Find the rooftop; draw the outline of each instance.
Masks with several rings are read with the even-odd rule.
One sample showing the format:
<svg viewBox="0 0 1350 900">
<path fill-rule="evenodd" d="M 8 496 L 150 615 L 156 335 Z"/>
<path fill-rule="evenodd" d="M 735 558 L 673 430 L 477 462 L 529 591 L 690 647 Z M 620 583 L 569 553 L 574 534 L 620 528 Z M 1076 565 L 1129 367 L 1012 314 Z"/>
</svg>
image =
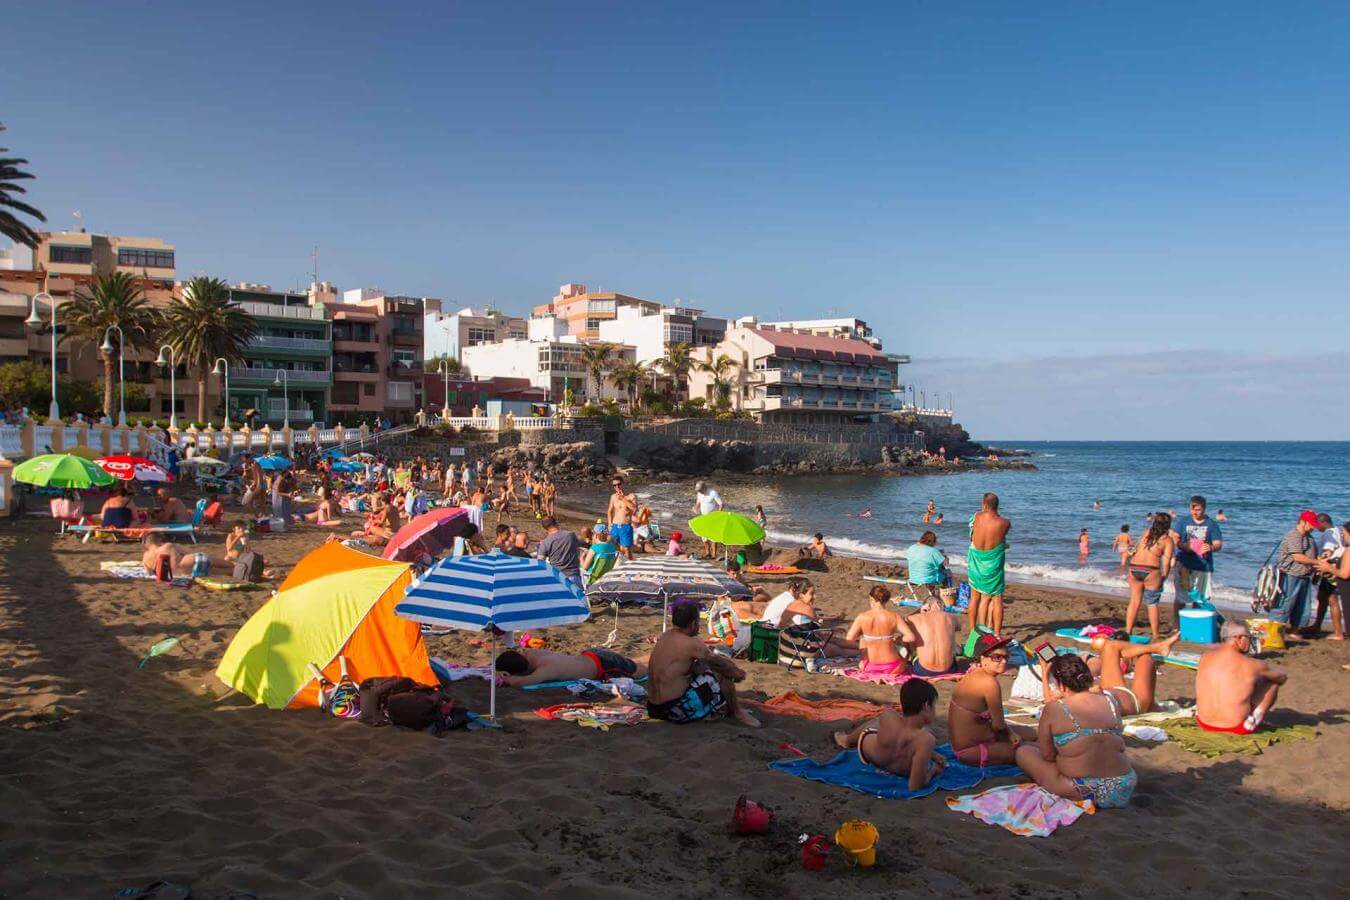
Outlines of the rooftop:
<svg viewBox="0 0 1350 900">
<path fill-rule="evenodd" d="M 832 360 L 846 362 L 863 362 L 882 364 L 889 362 L 888 356 L 865 341 L 754 327 L 747 330 L 772 344 L 779 355 L 797 358 Z"/>
</svg>

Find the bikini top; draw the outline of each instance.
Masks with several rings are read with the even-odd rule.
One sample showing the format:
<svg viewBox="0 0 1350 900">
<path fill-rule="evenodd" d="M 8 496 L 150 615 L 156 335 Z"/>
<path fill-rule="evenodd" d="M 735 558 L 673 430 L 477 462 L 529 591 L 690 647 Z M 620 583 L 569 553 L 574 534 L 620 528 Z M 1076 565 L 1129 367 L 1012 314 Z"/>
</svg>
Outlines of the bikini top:
<svg viewBox="0 0 1350 900">
<path fill-rule="evenodd" d="M 954 698 L 950 701 L 951 705 L 963 710 L 973 715 L 978 722 L 991 722 L 991 712 L 987 710 L 977 712 L 957 702 Z"/>
<path fill-rule="evenodd" d="M 874 635 L 860 634 L 858 639 L 865 641 L 894 641 L 903 636 L 900 632 L 895 632 L 885 635 Z"/>
<path fill-rule="evenodd" d="M 1121 735 L 1123 731 L 1123 723 L 1117 702 L 1113 694 L 1104 694 L 1110 703 L 1116 719 L 1116 724 L 1110 727 L 1102 728 L 1086 728 L 1082 727 L 1065 702 L 1061 699 L 1057 701 L 1060 707 L 1068 717 L 1075 727 L 1073 731 L 1053 735 L 1052 739 L 1056 747 L 1061 747 L 1080 737 L 1103 734 L 1110 734 Z"/>
</svg>

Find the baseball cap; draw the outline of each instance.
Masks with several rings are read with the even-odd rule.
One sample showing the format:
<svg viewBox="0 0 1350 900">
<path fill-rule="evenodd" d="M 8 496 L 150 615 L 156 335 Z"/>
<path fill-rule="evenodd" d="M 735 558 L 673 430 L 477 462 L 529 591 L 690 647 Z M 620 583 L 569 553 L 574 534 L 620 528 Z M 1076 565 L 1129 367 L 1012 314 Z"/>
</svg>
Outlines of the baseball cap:
<svg viewBox="0 0 1350 900">
<path fill-rule="evenodd" d="M 1319 522 L 1318 517 L 1315 511 L 1305 509 L 1300 513 L 1299 522 L 1307 524 L 1313 527 L 1319 527 Z"/>
<path fill-rule="evenodd" d="M 682 532 L 676 531 L 671 534 L 671 540 L 679 541 L 683 538 Z"/>
<path fill-rule="evenodd" d="M 984 634 L 976 641 L 974 657 L 978 659 L 995 650 L 1005 647 L 1011 643 L 1012 638 L 1001 638 L 992 634 Z"/>
</svg>

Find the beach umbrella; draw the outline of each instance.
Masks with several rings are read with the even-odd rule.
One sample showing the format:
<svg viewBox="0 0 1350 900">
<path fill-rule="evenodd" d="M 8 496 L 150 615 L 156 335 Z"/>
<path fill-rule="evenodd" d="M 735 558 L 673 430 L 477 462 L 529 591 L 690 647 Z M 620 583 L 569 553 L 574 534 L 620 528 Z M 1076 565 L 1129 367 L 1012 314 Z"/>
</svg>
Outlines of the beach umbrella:
<svg viewBox="0 0 1350 900">
<path fill-rule="evenodd" d="M 170 482 L 174 480 L 172 474 L 166 469 L 146 457 L 130 455 L 116 455 L 98 458 L 94 463 L 120 481 Z"/>
<path fill-rule="evenodd" d="M 348 473 L 361 472 L 365 470 L 365 466 L 359 462 L 352 460 L 341 459 L 332 463 L 331 468 L 333 472 L 342 473 Z"/>
<path fill-rule="evenodd" d="M 671 600 L 683 598 L 699 600 L 710 600 L 725 596 L 748 600 L 752 595 L 751 590 L 716 566 L 701 560 L 679 557 L 646 556 L 630 560 L 620 560 L 617 566 L 587 589 L 587 597 L 608 602 L 663 602 L 663 629 Z"/>
<path fill-rule="evenodd" d="M 181 459 L 178 464 L 180 466 L 193 466 L 211 468 L 229 468 L 229 463 L 215 458 L 203 456 Z"/>
<path fill-rule="evenodd" d="M 282 456 L 270 455 L 260 456 L 255 460 L 261 469 L 265 471 L 282 471 L 291 468 L 292 464 L 290 460 Z"/>
<path fill-rule="evenodd" d="M 766 534 L 763 528 L 750 518 L 740 514 L 723 510 L 720 510 L 698 516 L 688 522 L 692 532 L 706 540 L 725 545 L 747 546 L 755 544 L 763 540 Z"/>
<path fill-rule="evenodd" d="M 115 484 L 116 479 L 93 462 L 72 454 L 44 454 L 32 458 L 18 465 L 13 472 L 13 481 L 37 486 L 70 489 L 84 489 Z"/>
<path fill-rule="evenodd" d="M 490 631 L 491 658 L 495 660 L 495 642 L 497 630 L 507 631 L 542 628 L 584 622 L 590 613 L 585 595 L 577 585 L 546 561 L 511 556 L 496 550 L 485 555 L 442 558 L 408 588 L 404 598 L 394 609 L 397 615 L 420 623 L 471 631 Z M 495 718 L 496 677 L 491 680 L 490 715 Z"/>
<path fill-rule="evenodd" d="M 408 562 L 413 561 L 424 553 L 433 557 L 453 547 L 455 537 L 468 537 L 472 524 L 464 508 L 443 508 L 431 510 L 411 519 L 391 537 L 385 548 L 383 555 L 385 559 Z"/>
</svg>

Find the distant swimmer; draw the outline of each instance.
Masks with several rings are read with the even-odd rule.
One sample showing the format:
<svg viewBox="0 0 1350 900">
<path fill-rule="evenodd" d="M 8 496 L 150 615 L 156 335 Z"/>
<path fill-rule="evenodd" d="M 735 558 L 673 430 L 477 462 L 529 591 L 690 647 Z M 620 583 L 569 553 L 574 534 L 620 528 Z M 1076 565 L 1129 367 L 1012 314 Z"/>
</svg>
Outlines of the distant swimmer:
<svg viewBox="0 0 1350 900">
<path fill-rule="evenodd" d="M 847 517 L 856 518 L 873 518 L 873 513 L 872 508 L 868 507 L 859 513 L 849 513 Z"/>
<path fill-rule="evenodd" d="M 1228 521 L 1228 518 L 1222 509 L 1218 509 L 1215 516 L 1216 521 Z"/>
<path fill-rule="evenodd" d="M 927 506 L 926 511 L 923 517 L 923 524 L 930 524 L 936 512 L 935 500 L 930 499 Z"/>
<path fill-rule="evenodd" d="M 1093 505 L 1093 510 L 1102 510 L 1102 504 L 1100 500 L 1094 500 Z"/>
<path fill-rule="evenodd" d="M 944 521 L 944 514 L 938 513 L 932 524 L 937 525 L 942 525 Z"/>
</svg>

